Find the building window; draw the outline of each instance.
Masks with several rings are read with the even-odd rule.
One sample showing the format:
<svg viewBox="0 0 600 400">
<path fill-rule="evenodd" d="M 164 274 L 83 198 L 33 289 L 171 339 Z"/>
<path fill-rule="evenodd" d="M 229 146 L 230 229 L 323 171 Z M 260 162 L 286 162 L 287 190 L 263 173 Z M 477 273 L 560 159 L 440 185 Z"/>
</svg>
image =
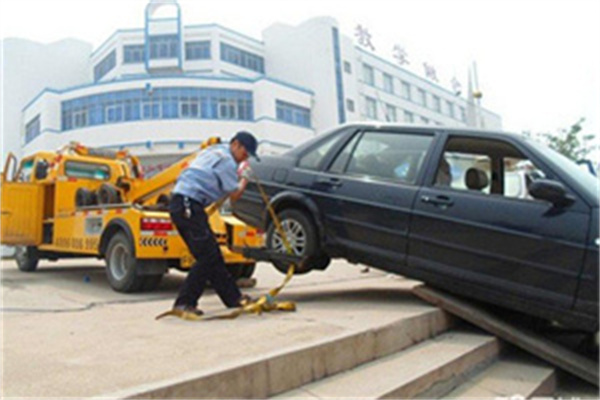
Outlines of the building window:
<svg viewBox="0 0 600 400">
<path fill-rule="evenodd" d="M 276 112 L 277 120 L 286 122 L 288 123 L 305 127 L 310 127 L 311 121 L 311 114 L 310 109 L 279 100 L 276 100 Z"/>
<path fill-rule="evenodd" d="M 396 109 L 397 108 L 392 105 L 388 104 L 386 104 L 386 109 L 385 107 L 386 113 L 386 121 L 389 122 L 396 122 L 397 120 Z"/>
<path fill-rule="evenodd" d="M 363 78 L 365 83 L 369 85 L 374 86 L 375 84 L 374 75 L 374 71 L 372 67 L 366 64 L 363 64 Z"/>
<path fill-rule="evenodd" d="M 425 124 L 429 124 L 430 122 L 431 121 L 427 118 L 422 116 L 420 117 L 421 123 Z"/>
<path fill-rule="evenodd" d="M 460 115 L 460 119 L 462 122 L 466 122 L 466 111 L 464 107 L 460 106 L 459 105 Z"/>
<path fill-rule="evenodd" d="M 103 59 L 94 67 L 94 80 L 97 81 L 101 79 L 105 75 L 116 66 L 116 50 L 114 50 L 110 53 Z"/>
<path fill-rule="evenodd" d="M 377 104 L 375 99 L 370 97 L 366 97 L 366 106 L 365 113 L 368 118 L 373 119 L 377 119 Z"/>
<path fill-rule="evenodd" d="M 194 60 L 211 59 L 211 45 L 210 41 L 198 41 L 196 42 L 189 42 L 185 43 L 185 56 L 186 60 Z"/>
<path fill-rule="evenodd" d="M 112 123 L 122 121 L 124 120 L 123 104 L 115 104 L 106 107 L 106 120 L 108 123 Z"/>
<path fill-rule="evenodd" d="M 346 99 L 346 106 L 348 111 L 353 112 L 355 111 L 355 106 L 354 101 L 350 99 Z"/>
<path fill-rule="evenodd" d="M 448 115 L 452 118 L 456 117 L 455 116 L 454 108 L 454 104 L 452 102 L 448 101 L 446 101 L 446 103 L 447 107 L 446 107 L 448 111 Z"/>
<path fill-rule="evenodd" d="M 154 35 L 149 38 L 150 55 L 150 59 L 160 59 L 177 58 L 179 55 L 179 39 L 177 35 Z"/>
<path fill-rule="evenodd" d="M 253 107 L 252 92 L 228 89 L 177 87 L 157 88 L 150 92 L 142 89 L 127 90 L 100 94 L 78 98 L 62 102 L 62 130 L 68 130 L 90 126 L 145 119 L 197 118 L 202 119 L 230 119 L 246 121 L 253 121 Z"/>
<path fill-rule="evenodd" d="M 343 64 L 344 72 L 345 72 L 351 75 L 352 71 L 350 62 L 346 61 L 344 61 Z"/>
<path fill-rule="evenodd" d="M 38 115 L 32 119 L 26 124 L 25 131 L 25 143 L 28 143 L 36 137 L 40 135 L 40 130 L 41 126 L 40 121 L 40 115 Z"/>
<path fill-rule="evenodd" d="M 441 113 L 441 101 L 439 97 L 434 95 L 433 98 L 433 109 L 437 112 Z"/>
<path fill-rule="evenodd" d="M 123 48 L 123 64 L 143 63 L 145 58 L 145 45 L 125 45 Z"/>
<path fill-rule="evenodd" d="M 406 122 L 413 123 L 414 121 L 414 114 L 411 112 L 405 110 L 404 113 L 404 121 Z"/>
<path fill-rule="evenodd" d="M 394 89 L 393 78 L 392 76 L 386 73 L 384 73 L 383 76 L 383 80 L 384 86 L 383 88 L 385 92 L 393 94 L 394 93 Z"/>
<path fill-rule="evenodd" d="M 427 107 L 427 96 L 425 90 L 421 89 L 418 89 L 418 101 L 422 106 Z"/>
<path fill-rule="evenodd" d="M 402 81 L 401 84 L 401 96 L 406 99 L 409 100 L 411 100 L 411 88 L 409 83 Z"/>
<path fill-rule="evenodd" d="M 221 60 L 264 74 L 264 58 L 255 54 L 248 52 L 227 44 L 221 42 L 220 48 L 221 56 L 220 54 Z"/>
</svg>

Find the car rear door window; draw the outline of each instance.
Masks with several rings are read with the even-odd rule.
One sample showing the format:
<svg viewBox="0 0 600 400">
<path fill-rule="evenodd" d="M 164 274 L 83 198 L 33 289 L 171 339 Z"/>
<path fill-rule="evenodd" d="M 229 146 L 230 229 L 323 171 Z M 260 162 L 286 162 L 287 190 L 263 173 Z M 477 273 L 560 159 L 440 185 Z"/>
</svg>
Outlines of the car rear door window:
<svg viewBox="0 0 600 400">
<path fill-rule="evenodd" d="M 321 165 L 325 157 L 337 142 L 339 138 L 337 135 L 333 135 L 332 137 L 319 144 L 315 147 L 309 150 L 301 157 L 297 167 L 313 170 L 317 170 Z"/>
<path fill-rule="evenodd" d="M 433 140 L 432 136 L 417 134 L 390 132 L 371 132 L 367 131 L 362 134 L 354 149 L 353 141 L 349 142 L 347 146 L 340 154 L 332 166 L 337 172 L 344 162 L 343 158 L 351 151 L 352 155 L 346 168 L 346 173 L 350 175 L 366 176 L 412 184 L 416 182 L 417 177 L 422 167 L 425 156 Z"/>
</svg>

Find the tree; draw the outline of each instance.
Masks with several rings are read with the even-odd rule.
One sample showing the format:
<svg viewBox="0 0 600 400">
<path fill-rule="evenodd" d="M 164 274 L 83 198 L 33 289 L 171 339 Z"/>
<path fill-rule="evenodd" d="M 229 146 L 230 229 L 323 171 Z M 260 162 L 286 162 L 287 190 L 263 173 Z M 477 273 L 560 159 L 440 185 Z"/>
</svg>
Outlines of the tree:
<svg viewBox="0 0 600 400">
<path fill-rule="evenodd" d="M 586 135 L 580 138 L 580 134 L 582 131 L 582 125 L 586 118 L 580 118 L 576 123 L 571 126 L 569 130 L 562 129 L 558 135 L 546 134 L 544 135 L 546 138 L 550 147 L 574 161 L 585 159 L 592 149 L 591 147 L 586 144 L 596 137 L 592 134 Z"/>
</svg>

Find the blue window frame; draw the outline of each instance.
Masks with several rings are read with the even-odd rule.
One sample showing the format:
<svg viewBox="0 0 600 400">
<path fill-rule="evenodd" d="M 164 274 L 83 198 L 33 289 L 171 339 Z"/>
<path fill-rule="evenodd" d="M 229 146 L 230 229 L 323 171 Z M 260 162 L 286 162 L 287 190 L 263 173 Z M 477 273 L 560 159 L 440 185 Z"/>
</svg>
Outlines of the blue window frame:
<svg viewBox="0 0 600 400">
<path fill-rule="evenodd" d="M 179 40 L 178 35 L 154 35 L 149 37 L 150 59 L 160 59 L 177 58 L 179 55 Z"/>
<path fill-rule="evenodd" d="M 261 73 L 264 73 L 264 58 L 255 54 L 245 51 L 225 43 L 221 43 L 220 48 L 220 54 L 221 60 Z"/>
<path fill-rule="evenodd" d="M 311 113 L 310 109 L 279 100 L 276 100 L 276 119 L 282 121 L 292 124 L 305 127 L 311 127 Z"/>
<path fill-rule="evenodd" d="M 111 70 L 116 66 L 116 50 L 114 50 L 100 61 L 94 68 L 94 80 L 97 81 L 103 77 Z"/>
<path fill-rule="evenodd" d="M 151 93 L 142 89 L 138 89 L 110 92 L 68 100 L 62 102 L 62 130 L 68 130 L 97 125 L 139 120 L 144 119 L 218 119 L 252 121 L 254 117 L 252 92 L 240 90 L 207 88 L 179 87 L 155 88 Z"/>
<path fill-rule="evenodd" d="M 26 124 L 25 131 L 25 142 L 28 143 L 36 137 L 40 135 L 41 126 L 40 119 L 40 115 L 38 114 L 37 116 L 32 119 Z"/>
<path fill-rule="evenodd" d="M 194 60 L 211 59 L 211 41 L 197 41 L 195 42 L 185 42 L 185 56 L 186 60 Z"/>
<path fill-rule="evenodd" d="M 142 45 L 125 45 L 123 48 L 123 63 L 126 64 L 143 63 L 145 59 L 145 47 L 142 43 Z"/>
</svg>

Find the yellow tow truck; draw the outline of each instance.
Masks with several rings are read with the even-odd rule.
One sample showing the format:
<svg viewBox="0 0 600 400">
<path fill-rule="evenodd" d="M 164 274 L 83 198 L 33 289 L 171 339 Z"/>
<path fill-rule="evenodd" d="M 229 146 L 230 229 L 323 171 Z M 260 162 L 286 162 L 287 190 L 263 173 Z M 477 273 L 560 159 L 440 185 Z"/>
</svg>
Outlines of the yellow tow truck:
<svg viewBox="0 0 600 400">
<path fill-rule="evenodd" d="M 19 165 L 14 155 L 9 154 L 1 175 L 1 243 L 14 246 L 17 265 L 21 271 L 34 272 L 40 259 L 54 260 L 76 257 L 105 258 L 107 278 L 112 288 L 120 292 L 148 291 L 155 288 L 169 268 L 187 271 L 195 261 L 172 223 L 168 211 L 169 194 L 180 173 L 196 156 L 197 152 L 188 155 L 152 177 L 144 179 L 139 159 L 125 150 L 117 151 L 90 148 L 77 143 L 72 143 L 55 152 L 42 151 L 23 159 Z M 264 243 L 262 233 L 246 225 L 229 213 L 211 209 L 210 222 L 228 267 L 235 278 L 250 278 L 254 271 L 255 261 L 233 250 L 245 247 L 260 247 Z M 203 143 L 198 151 L 219 142 L 219 138 L 211 138 Z"/>
</svg>

